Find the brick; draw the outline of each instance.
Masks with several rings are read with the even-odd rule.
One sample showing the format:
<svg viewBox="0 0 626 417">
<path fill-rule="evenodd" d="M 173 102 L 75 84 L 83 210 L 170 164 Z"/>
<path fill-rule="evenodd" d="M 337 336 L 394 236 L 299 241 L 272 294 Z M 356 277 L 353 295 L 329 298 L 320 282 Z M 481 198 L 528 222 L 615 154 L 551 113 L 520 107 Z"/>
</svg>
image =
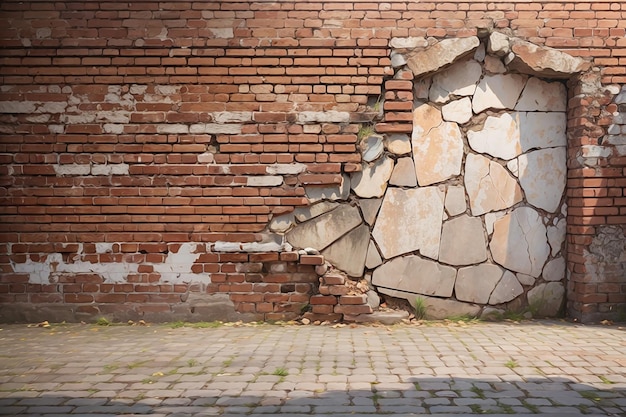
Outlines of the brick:
<svg viewBox="0 0 626 417">
<path fill-rule="evenodd" d="M 341 275 L 337 274 L 328 274 L 323 277 L 319 279 L 325 283 L 323 284 L 330 285 L 339 285 L 343 286 L 345 283 L 345 277 Z"/>
<path fill-rule="evenodd" d="M 339 302 L 340 304 L 345 305 L 354 305 L 365 304 L 367 301 L 367 296 L 363 294 L 361 295 L 345 295 L 340 297 Z"/>
<path fill-rule="evenodd" d="M 312 305 L 333 305 L 337 304 L 337 298 L 334 296 L 318 295 L 311 296 L 310 303 Z"/>
<path fill-rule="evenodd" d="M 334 307 L 334 311 L 335 313 L 351 315 L 364 314 L 371 314 L 373 311 L 370 305 L 343 305 L 341 304 Z"/>
<path fill-rule="evenodd" d="M 325 263 L 323 255 L 300 255 L 300 264 L 305 265 L 321 265 Z"/>
</svg>

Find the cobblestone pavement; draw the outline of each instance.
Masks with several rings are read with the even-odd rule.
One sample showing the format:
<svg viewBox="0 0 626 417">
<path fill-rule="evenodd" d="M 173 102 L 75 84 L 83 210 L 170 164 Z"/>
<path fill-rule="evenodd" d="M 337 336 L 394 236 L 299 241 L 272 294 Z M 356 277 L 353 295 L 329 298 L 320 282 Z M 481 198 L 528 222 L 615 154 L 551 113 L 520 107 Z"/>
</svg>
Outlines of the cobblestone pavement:
<svg viewBox="0 0 626 417">
<path fill-rule="evenodd" d="M 541 321 L 528 323 L 426 324 L 419 326 L 372 326 L 346 327 L 286 325 L 224 326 L 214 328 L 180 327 L 164 325 L 136 326 L 61 325 L 44 328 L 5 324 L 0 332 L 0 415 L 81 415 L 85 416 L 150 415 L 155 416 L 270 415 L 293 416 L 316 415 L 453 415 L 466 414 L 575 416 L 579 415 L 626 416 L 626 329 L 615 326 L 588 326 Z"/>
</svg>

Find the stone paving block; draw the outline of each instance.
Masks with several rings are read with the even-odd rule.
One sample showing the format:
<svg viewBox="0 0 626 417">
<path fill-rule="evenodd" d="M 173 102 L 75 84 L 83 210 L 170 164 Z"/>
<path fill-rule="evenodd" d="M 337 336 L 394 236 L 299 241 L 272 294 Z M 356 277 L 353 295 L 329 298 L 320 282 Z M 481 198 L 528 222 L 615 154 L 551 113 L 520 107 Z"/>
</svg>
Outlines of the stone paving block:
<svg viewBox="0 0 626 417">
<path fill-rule="evenodd" d="M 0 415 L 7 415 L 14 416 L 19 414 L 23 414 L 27 408 L 26 406 L 17 406 L 5 405 L 0 407 Z"/>
</svg>

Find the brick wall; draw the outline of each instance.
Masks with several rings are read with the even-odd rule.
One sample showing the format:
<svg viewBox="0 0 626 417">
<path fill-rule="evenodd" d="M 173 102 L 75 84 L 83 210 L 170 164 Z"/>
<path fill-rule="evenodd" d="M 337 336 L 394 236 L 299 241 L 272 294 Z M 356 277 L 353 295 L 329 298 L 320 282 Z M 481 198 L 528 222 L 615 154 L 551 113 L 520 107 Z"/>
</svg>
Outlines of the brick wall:
<svg viewBox="0 0 626 417">
<path fill-rule="evenodd" d="M 311 266 L 301 265 L 298 254 L 284 252 L 265 228 L 273 216 L 307 204 L 305 188 L 340 183 L 341 174 L 361 169 L 356 136 L 362 123 L 376 123 L 380 133 L 411 131 L 410 120 L 404 119 L 412 93 L 391 80 L 389 41 L 395 37 L 463 37 L 484 34 L 493 29 L 592 60 L 595 70 L 570 82 L 568 266 L 571 275 L 569 313 L 578 319 L 616 317 L 625 295 L 624 259 L 597 254 L 598 242 L 626 224 L 624 151 L 612 142 L 603 142 L 621 109 L 615 99 L 626 79 L 626 2 L 485 1 L 445 2 L 386 1 L 258 2 L 231 1 L 199 2 L 59 2 L 6 0 L 0 3 L 0 222 L 0 320 L 37 320 L 45 314 L 71 319 L 117 314 L 117 318 L 145 317 L 147 312 L 164 313 L 153 317 L 198 317 L 197 304 L 189 302 L 189 296 L 225 294 L 236 311 L 267 319 L 295 317 L 315 288 L 316 276 Z M 382 120 L 373 105 L 381 95 L 387 98 Z M 589 151 L 606 155 L 584 164 Z M 602 259 L 602 271 L 593 268 L 599 255 Z"/>
</svg>

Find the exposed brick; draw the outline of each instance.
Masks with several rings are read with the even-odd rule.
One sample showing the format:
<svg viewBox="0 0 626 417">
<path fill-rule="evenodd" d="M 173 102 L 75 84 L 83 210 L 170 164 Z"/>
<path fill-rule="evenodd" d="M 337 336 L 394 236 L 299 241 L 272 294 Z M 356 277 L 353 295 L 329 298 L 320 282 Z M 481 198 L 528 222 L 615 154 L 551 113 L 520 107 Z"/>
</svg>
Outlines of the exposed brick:
<svg viewBox="0 0 626 417">
<path fill-rule="evenodd" d="M 324 257 L 321 255 L 300 255 L 300 263 L 304 265 L 320 265 L 324 264 Z"/>
<path fill-rule="evenodd" d="M 326 1 L 320 3 L 285 1 L 278 10 L 262 10 L 254 2 L 161 3 L 148 19 L 144 4 L 124 7 L 117 3 L 98 2 L 74 20 L 66 2 L 0 2 L 0 13 L 8 16 L 3 39 L 0 101 L 16 111 L 2 113 L 3 139 L 0 148 L 0 195 L 5 230 L 0 240 L 14 245 L 0 247 L 0 291 L 3 303 L 94 303 L 71 307 L 81 314 L 94 315 L 116 308 L 134 314 L 169 312 L 185 293 L 231 293 L 236 309 L 263 317 L 295 317 L 300 308 L 289 303 L 306 303 L 318 277 L 311 266 L 324 264 L 323 256 L 276 253 L 218 252 L 211 251 L 215 242 L 259 243 L 272 216 L 293 212 L 295 207 L 309 205 L 303 185 L 338 184 L 343 174 L 362 170 L 357 134 L 361 124 L 374 124 L 377 133 L 412 133 L 413 73 L 391 67 L 389 40 L 394 37 L 466 37 L 490 25 L 536 44 L 547 45 L 589 60 L 601 73 L 586 73 L 568 80 L 568 233 L 567 256 L 573 282 L 592 280 L 584 255 L 604 225 L 626 225 L 626 159 L 615 153 L 592 167 L 577 162 L 581 145 L 602 145 L 615 115 L 623 110 L 604 89 L 590 93 L 589 85 L 626 84 L 626 30 L 621 23 L 624 5 L 619 2 L 440 2 L 428 3 L 393 0 L 387 3 Z M 56 252 L 64 261 L 130 265 L 133 270 L 113 285 L 98 274 L 57 274 L 58 284 L 30 284 L 28 274 L 16 274 L 11 263 L 39 262 Z M 613 286 L 616 273 L 607 265 L 604 280 L 595 287 L 575 287 L 570 310 L 584 315 L 610 311 L 611 303 L 623 303 L 624 288 Z M 196 243 L 195 262 L 184 269 L 211 283 L 170 285 L 158 265 L 173 259 L 181 244 Z M 268 164 L 306 163 L 306 172 L 277 175 L 280 184 L 248 184 L 268 175 Z M 326 275 L 318 291 L 342 298 L 340 309 L 359 306 L 349 303 L 343 277 Z M 63 19 L 63 29 L 42 37 L 38 27 L 51 16 Z M 335 313 L 330 304 L 319 304 L 315 319 L 336 320 L 349 312 Z M 168 29 L 166 41 L 130 30 L 143 27 Z M 374 97 L 384 98 L 383 117 L 365 107 Z M 320 119 L 301 122 L 303 112 L 316 112 Z M 346 113 L 336 120 L 323 119 L 328 112 Z M 272 269 L 277 262 L 285 263 L 284 270 Z M 97 251 L 108 243 L 111 251 Z"/>
<path fill-rule="evenodd" d="M 310 297 L 310 304 L 313 305 L 333 305 L 337 304 L 337 299 L 335 296 L 315 295 Z"/>
</svg>

